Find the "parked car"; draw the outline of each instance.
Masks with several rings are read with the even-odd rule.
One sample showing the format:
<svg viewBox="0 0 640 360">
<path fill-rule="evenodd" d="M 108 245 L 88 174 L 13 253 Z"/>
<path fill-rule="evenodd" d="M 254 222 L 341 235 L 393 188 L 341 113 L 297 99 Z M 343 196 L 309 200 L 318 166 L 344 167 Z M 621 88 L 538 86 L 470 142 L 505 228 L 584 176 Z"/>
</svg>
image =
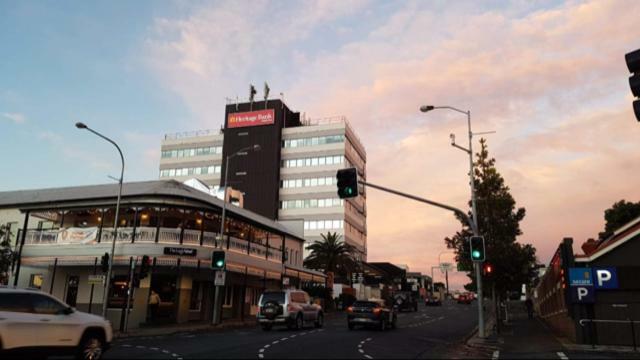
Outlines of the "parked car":
<svg viewBox="0 0 640 360">
<path fill-rule="evenodd" d="M 369 326 L 373 326 L 382 331 L 386 330 L 388 328 L 395 328 L 397 321 L 397 313 L 396 308 L 387 306 L 383 300 L 371 300 L 367 301 L 357 301 L 351 306 L 347 308 L 347 312 L 348 326 L 349 330 L 353 330 L 357 325 Z"/>
<path fill-rule="evenodd" d="M 428 306 L 441 306 L 442 304 L 442 303 L 441 299 L 437 296 L 435 296 L 427 295 L 425 298 L 425 305 Z"/>
<path fill-rule="evenodd" d="M 393 295 L 393 304 L 397 309 L 399 311 L 407 310 L 417 312 L 418 310 L 418 302 L 416 297 L 413 293 L 409 292 L 398 292 Z"/>
<path fill-rule="evenodd" d="M 299 290 L 282 290 L 280 291 L 268 291 L 262 294 L 259 300 L 259 310 L 257 316 L 257 320 L 263 330 L 268 331 L 275 325 L 284 325 L 291 329 L 301 329 L 307 324 L 311 323 L 317 328 L 322 328 L 324 317 L 322 306 L 312 303 L 309 296 L 306 292 Z"/>
<path fill-rule="evenodd" d="M 472 300 L 472 296 L 471 296 L 468 294 L 462 294 L 458 297 L 457 302 L 459 304 L 467 304 L 467 305 L 471 304 Z"/>
<path fill-rule="evenodd" d="M 99 316 L 81 312 L 76 310 L 52 296 L 35 289 L 21 289 L 10 287 L 0 287 L 0 358 L 4 358 L 4 354 L 11 356 L 18 356 L 26 358 L 35 357 L 44 357 L 56 355 L 73 355 L 81 359 L 100 359 L 103 354 L 109 347 L 112 340 L 112 327 L 110 322 Z"/>
</svg>

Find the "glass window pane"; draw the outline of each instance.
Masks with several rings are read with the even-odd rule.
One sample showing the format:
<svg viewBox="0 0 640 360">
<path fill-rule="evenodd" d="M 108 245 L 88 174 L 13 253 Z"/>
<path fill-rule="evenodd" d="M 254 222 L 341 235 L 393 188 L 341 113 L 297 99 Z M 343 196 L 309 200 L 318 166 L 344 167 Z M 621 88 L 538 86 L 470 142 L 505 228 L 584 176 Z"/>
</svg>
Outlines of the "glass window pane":
<svg viewBox="0 0 640 360">
<path fill-rule="evenodd" d="M 333 229 L 337 229 L 341 226 L 339 226 L 340 221 L 338 220 L 333 220 L 332 223 L 332 227 Z"/>
<path fill-rule="evenodd" d="M 317 186 L 318 184 L 318 179 L 316 178 L 312 178 L 310 182 L 311 182 L 311 186 Z"/>
<path fill-rule="evenodd" d="M 296 187 L 302 187 L 302 179 L 296 179 Z"/>
<path fill-rule="evenodd" d="M 315 230 L 317 229 L 317 225 L 315 221 L 311 221 L 310 224 L 310 228 L 311 230 Z"/>
<path fill-rule="evenodd" d="M 320 186 L 324 186 L 325 184 L 325 178 L 319 178 L 318 181 L 318 185 Z"/>
<path fill-rule="evenodd" d="M 332 224 L 332 221 L 330 220 L 325 220 L 324 223 L 325 223 L 325 227 L 326 229 L 330 229 Z"/>
</svg>

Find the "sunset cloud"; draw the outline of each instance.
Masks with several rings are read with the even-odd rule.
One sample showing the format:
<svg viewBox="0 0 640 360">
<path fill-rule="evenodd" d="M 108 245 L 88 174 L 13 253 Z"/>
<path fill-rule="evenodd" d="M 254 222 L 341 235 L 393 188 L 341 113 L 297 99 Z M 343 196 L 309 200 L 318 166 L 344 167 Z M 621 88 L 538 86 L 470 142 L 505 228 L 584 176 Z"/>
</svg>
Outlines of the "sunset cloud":
<svg viewBox="0 0 640 360">
<path fill-rule="evenodd" d="M 603 227 L 603 211 L 618 199 L 640 201 L 640 192 L 634 184 L 640 172 L 635 149 L 640 132 L 631 110 L 624 53 L 638 47 L 640 3 L 615 1 L 572 1 L 559 5 L 535 7 L 515 1 L 499 9 L 480 9 L 474 1 L 440 8 L 421 2 L 394 3 L 393 7 L 367 2 L 302 2 L 284 9 L 281 2 L 239 2 L 206 4 L 180 19 L 158 18 L 146 43 L 147 58 L 160 82 L 183 100 L 197 120 L 185 127 L 220 127 L 225 97 L 245 94 L 249 83 L 269 82 L 274 93 L 284 92 L 288 104 L 312 117 L 346 115 L 366 145 L 369 181 L 463 208 L 469 199 L 468 157 L 448 144 L 451 132 L 466 146 L 466 116 L 444 110 L 421 114 L 418 106 L 428 103 L 471 109 L 474 131 L 497 131 L 487 136 L 490 151 L 519 205 L 527 209 L 521 241 L 535 244 L 540 260 L 546 263 L 562 236 L 575 236 L 577 251 L 582 240 L 596 235 Z M 443 239 L 461 228 L 451 213 L 371 190 L 367 193 L 369 260 L 403 263 L 427 273 L 445 248 Z M 273 6 L 283 11 L 282 16 L 272 17 Z"/>
</svg>

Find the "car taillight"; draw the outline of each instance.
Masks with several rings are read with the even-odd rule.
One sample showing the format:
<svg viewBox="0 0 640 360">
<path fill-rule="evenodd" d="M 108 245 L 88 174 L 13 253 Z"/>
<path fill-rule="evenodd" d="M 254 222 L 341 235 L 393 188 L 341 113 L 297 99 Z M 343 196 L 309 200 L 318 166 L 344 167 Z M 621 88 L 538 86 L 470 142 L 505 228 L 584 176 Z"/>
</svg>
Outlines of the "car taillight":
<svg viewBox="0 0 640 360">
<path fill-rule="evenodd" d="M 351 306 L 350 306 L 347 308 L 347 312 L 350 313 L 354 312 L 353 311 L 353 307 Z"/>
<path fill-rule="evenodd" d="M 375 308 L 374 310 L 373 308 L 373 312 L 375 315 L 379 315 L 382 311 L 382 309 L 380 308 Z"/>
</svg>

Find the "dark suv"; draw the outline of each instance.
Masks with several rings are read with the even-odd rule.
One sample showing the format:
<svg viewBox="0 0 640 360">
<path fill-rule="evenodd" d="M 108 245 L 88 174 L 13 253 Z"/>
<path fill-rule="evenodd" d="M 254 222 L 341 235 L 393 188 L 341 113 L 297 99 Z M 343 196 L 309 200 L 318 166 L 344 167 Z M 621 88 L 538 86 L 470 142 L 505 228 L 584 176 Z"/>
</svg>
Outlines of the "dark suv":
<svg viewBox="0 0 640 360">
<path fill-rule="evenodd" d="M 348 326 L 349 330 L 353 330 L 356 325 L 373 326 L 382 331 L 386 330 L 388 328 L 396 328 L 397 314 L 395 308 L 387 306 L 383 300 L 370 300 L 368 301 L 357 301 L 347 308 L 347 312 Z"/>
<path fill-rule="evenodd" d="M 323 311 L 320 305 L 312 304 L 309 296 L 306 292 L 298 290 L 283 290 L 281 291 L 268 291 L 262 294 L 259 301 L 259 310 L 257 316 L 257 320 L 265 332 L 269 330 L 275 325 L 285 325 L 290 329 L 301 329 L 305 324 L 312 323 L 317 328 L 323 327 Z"/>
</svg>

